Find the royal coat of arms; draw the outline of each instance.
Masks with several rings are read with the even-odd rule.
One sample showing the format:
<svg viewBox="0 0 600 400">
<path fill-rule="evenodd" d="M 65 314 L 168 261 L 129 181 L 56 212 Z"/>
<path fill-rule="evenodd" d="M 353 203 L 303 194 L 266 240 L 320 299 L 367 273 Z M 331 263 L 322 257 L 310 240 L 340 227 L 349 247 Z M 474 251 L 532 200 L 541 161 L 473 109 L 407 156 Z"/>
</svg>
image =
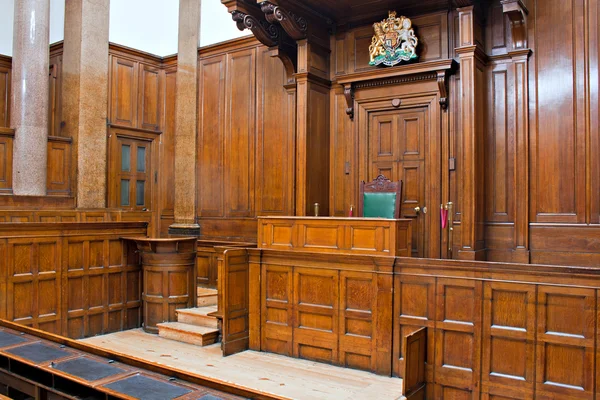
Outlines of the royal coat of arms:
<svg viewBox="0 0 600 400">
<path fill-rule="evenodd" d="M 388 66 L 393 66 L 403 61 L 410 61 L 418 58 L 416 51 L 418 40 L 412 28 L 412 23 L 410 19 L 403 16 L 396 18 L 396 12 L 390 11 L 388 18 L 373 25 L 375 33 L 369 48 L 370 58 L 370 65 L 375 66 L 382 64 Z"/>
</svg>

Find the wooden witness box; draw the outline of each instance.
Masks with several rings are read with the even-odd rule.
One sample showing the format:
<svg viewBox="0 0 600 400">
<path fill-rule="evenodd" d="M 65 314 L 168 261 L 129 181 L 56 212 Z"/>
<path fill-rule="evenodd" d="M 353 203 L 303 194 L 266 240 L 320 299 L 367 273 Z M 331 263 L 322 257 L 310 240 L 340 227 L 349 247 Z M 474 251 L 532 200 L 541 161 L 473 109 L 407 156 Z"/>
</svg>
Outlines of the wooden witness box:
<svg viewBox="0 0 600 400">
<path fill-rule="evenodd" d="M 258 217 L 258 248 L 294 251 L 329 253 L 343 253 L 364 254 L 382 256 L 395 256 L 410 257 L 412 236 L 410 219 L 354 218 L 324 217 Z"/>
<path fill-rule="evenodd" d="M 144 330 L 150 333 L 158 333 L 158 323 L 171 322 L 177 321 L 176 314 L 176 309 L 194 307 L 196 300 L 196 281 L 195 277 L 196 247 L 197 237 L 167 238 L 123 237 L 122 240 L 130 240 L 135 242 L 142 259 L 143 286 L 142 293 L 143 308 Z"/>
</svg>

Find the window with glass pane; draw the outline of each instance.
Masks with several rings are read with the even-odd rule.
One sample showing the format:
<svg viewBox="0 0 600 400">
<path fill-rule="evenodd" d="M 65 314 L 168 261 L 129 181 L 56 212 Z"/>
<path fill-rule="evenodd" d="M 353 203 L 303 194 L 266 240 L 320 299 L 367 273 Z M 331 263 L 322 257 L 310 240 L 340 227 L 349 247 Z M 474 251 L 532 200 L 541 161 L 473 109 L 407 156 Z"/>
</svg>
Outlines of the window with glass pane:
<svg viewBox="0 0 600 400">
<path fill-rule="evenodd" d="M 121 150 L 121 164 L 122 171 L 130 171 L 131 167 L 130 168 L 131 160 L 131 149 L 129 145 L 122 145 Z M 139 160 L 138 163 L 139 165 Z"/>
<path fill-rule="evenodd" d="M 144 206 L 145 204 L 145 181 L 137 181 L 136 184 L 136 205 L 139 206 Z"/>
<path fill-rule="evenodd" d="M 130 204 L 130 181 L 128 180 L 123 179 L 122 181 L 121 179 L 121 206 L 129 206 Z"/>
<path fill-rule="evenodd" d="M 146 148 L 144 147 L 137 147 L 137 172 L 146 172 Z"/>
</svg>

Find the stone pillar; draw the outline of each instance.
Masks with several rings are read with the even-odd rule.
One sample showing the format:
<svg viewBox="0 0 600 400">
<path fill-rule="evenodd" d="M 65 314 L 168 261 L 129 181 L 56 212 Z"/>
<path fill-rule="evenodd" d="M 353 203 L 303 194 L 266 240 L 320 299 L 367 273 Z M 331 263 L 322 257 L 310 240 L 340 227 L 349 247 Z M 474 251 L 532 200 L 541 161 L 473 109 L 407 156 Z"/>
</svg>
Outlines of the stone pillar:
<svg viewBox="0 0 600 400">
<path fill-rule="evenodd" d="M 67 0 L 65 7 L 65 30 L 63 64 L 63 118 L 65 122 L 63 133 L 73 139 L 72 158 L 72 165 L 77 167 L 77 177 L 74 186 L 78 208 L 106 208 L 107 166 L 107 141 L 106 128 L 108 101 L 108 57 L 110 0 L 98 0 L 93 2 L 84 0 Z"/>
<path fill-rule="evenodd" d="M 169 229 L 169 234 L 176 235 L 199 235 L 199 226 L 196 222 L 196 147 L 197 125 L 198 50 L 200 35 L 200 18 L 201 0 L 179 0 L 179 27 L 176 90 L 175 123 L 175 203 L 174 208 L 175 222 Z"/>
<path fill-rule="evenodd" d="M 12 71 L 12 87 L 11 118 L 15 133 L 13 152 L 13 191 L 14 195 L 35 196 L 44 196 L 46 192 L 48 128 L 49 23 L 49 0 L 18 0 L 14 6 L 14 29 Z"/>
</svg>

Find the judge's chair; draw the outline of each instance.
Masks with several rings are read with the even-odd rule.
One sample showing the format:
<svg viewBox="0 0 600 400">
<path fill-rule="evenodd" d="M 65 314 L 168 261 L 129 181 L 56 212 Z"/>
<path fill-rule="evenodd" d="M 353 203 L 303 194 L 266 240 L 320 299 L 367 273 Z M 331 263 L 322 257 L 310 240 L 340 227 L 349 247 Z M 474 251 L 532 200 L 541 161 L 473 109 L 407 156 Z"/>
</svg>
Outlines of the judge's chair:
<svg viewBox="0 0 600 400">
<path fill-rule="evenodd" d="M 383 175 L 379 175 L 376 179 L 366 184 L 363 180 L 360 184 L 359 216 L 363 217 L 396 219 L 400 218 L 401 199 L 402 187 L 402 181 L 392 182 Z"/>
</svg>

